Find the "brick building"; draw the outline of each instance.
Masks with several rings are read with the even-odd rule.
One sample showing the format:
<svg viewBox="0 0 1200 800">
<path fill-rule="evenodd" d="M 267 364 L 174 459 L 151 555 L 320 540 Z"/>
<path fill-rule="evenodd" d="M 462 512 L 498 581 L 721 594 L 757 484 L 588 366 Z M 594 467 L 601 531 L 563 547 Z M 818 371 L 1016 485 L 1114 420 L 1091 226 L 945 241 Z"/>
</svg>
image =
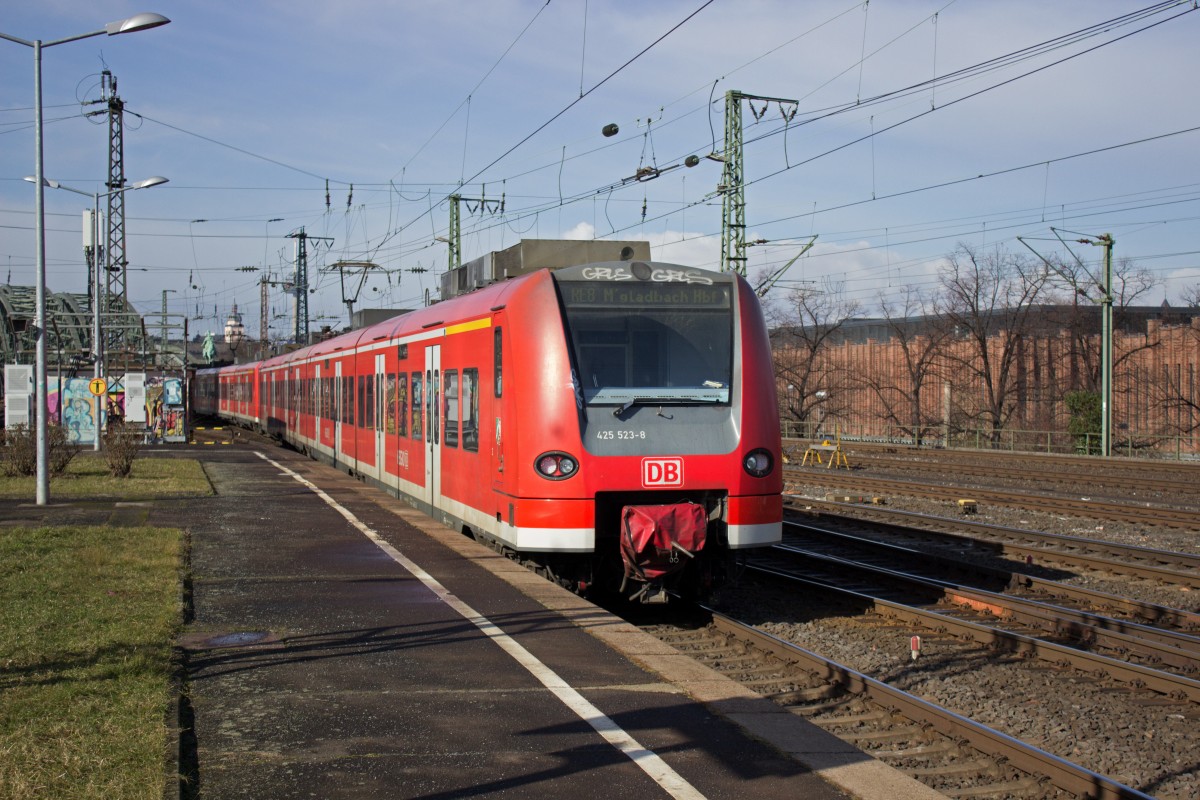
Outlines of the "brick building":
<svg viewBox="0 0 1200 800">
<path fill-rule="evenodd" d="M 1076 392 L 1100 396 L 1100 332 L 1099 308 L 1047 305 L 1034 308 L 1017 331 L 1000 324 L 984 342 L 933 317 L 846 320 L 817 336 L 812 330 L 778 329 L 773 332 L 782 416 L 790 434 L 804 436 L 832 435 L 941 443 L 1069 451 L 1080 447 L 1080 438 L 1069 431 L 1072 416 L 1067 397 Z M 1165 305 L 1158 307 L 1125 307 L 1114 312 L 1112 442 L 1116 453 L 1158 450 L 1200 455 L 1200 308 L 1175 309 Z"/>
</svg>

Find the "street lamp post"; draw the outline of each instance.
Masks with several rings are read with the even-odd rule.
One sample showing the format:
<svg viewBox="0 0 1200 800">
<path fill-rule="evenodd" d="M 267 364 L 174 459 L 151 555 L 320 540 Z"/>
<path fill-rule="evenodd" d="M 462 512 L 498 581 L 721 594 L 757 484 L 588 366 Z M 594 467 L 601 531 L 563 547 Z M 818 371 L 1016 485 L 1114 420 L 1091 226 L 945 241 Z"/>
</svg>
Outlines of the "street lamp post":
<svg viewBox="0 0 1200 800">
<path fill-rule="evenodd" d="M 0 32 L 0 38 L 32 48 L 34 56 L 35 215 L 35 262 L 36 266 L 35 313 L 35 389 L 37 398 L 36 429 L 36 501 L 38 505 L 47 505 L 49 492 L 47 411 L 48 405 L 47 363 L 45 334 L 46 304 L 46 283 L 43 152 L 42 126 L 43 122 L 41 53 L 44 48 L 102 35 L 115 35 L 143 30 L 167 24 L 170 20 L 162 15 L 151 13 L 139 13 L 132 17 L 107 24 L 103 29 L 46 42 L 39 40 L 28 40 Z"/>
<path fill-rule="evenodd" d="M 133 190 L 147 188 L 168 182 L 167 178 L 160 176 L 151 177 L 104 193 L 96 192 L 91 193 L 70 187 L 49 179 L 43 179 L 43 186 L 55 189 L 60 189 L 93 198 L 92 233 L 93 248 L 92 293 L 92 343 L 95 378 L 102 378 L 104 374 L 104 350 L 101 317 L 103 305 L 101 295 L 103 282 L 102 277 L 107 267 L 108 252 L 105 248 L 104 260 L 101 261 L 99 248 L 100 214 L 99 199 Z M 97 398 L 94 438 L 94 451 L 101 451 L 101 413 L 100 400 Z M 25 181 L 36 182 L 35 176 L 26 176 Z"/>
</svg>

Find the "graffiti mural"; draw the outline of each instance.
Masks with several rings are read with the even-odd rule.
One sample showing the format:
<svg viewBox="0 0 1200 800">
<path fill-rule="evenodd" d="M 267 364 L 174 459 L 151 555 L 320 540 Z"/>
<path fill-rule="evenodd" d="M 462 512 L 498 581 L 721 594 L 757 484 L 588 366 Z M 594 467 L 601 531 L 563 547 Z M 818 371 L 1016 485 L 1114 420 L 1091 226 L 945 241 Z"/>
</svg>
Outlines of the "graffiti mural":
<svg viewBox="0 0 1200 800">
<path fill-rule="evenodd" d="M 156 378 L 148 378 L 145 387 L 145 399 L 148 424 L 151 430 L 152 440 L 157 443 L 164 442 L 186 442 L 184 395 L 183 381 L 179 378 Z"/>
<path fill-rule="evenodd" d="M 163 408 L 164 412 L 163 431 L 163 439 L 167 442 L 186 442 L 184 395 L 183 380 L 179 378 L 166 378 L 163 385 Z"/>
<path fill-rule="evenodd" d="M 52 397 L 56 395 L 60 399 L 61 423 L 66 431 L 69 441 L 75 445 L 94 442 L 96 427 L 97 398 L 90 391 L 88 378 L 65 378 L 55 387 L 56 391 L 50 393 Z"/>
</svg>

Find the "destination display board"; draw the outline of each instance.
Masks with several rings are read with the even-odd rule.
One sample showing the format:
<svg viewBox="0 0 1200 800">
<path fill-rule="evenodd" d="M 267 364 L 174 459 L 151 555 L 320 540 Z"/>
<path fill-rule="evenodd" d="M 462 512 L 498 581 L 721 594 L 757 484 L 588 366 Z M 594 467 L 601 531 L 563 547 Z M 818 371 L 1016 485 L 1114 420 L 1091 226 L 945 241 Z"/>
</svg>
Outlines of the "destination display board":
<svg viewBox="0 0 1200 800">
<path fill-rule="evenodd" d="M 632 308 L 651 307 L 730 308 L 730 284 L 712 285 L 680 283 L 626 282 L 588 282 L 562 281 L 560 287 L 564 302 L 569 306 L 612 306 Z"/>
</svg>

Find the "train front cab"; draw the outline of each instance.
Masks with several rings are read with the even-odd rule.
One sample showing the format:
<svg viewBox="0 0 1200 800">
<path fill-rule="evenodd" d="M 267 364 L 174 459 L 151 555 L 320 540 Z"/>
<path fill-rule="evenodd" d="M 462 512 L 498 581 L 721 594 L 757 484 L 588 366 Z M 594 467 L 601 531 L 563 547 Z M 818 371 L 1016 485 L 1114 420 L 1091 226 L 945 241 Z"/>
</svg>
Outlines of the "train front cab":
<svg viewBox="0 0 1200 800">
<path fill-rule="evenodd" d="M 744 281 L 733 275 L 661 265 L 619 263 L 562 269 L 553 273 L 553 283 L 526 283 L 509 298 L 503 314 L 519 326 L 520 336 L 505 338 L 505 363 L 516 364 L 497 403 L 495 495 L 498 500 L 496 538 L 516 551 L 545 555 L 594 552 L 590 568 L 576 575 L 559 575 L 564 583 L 584 584 L 616 574 L 626 595 L 645 601 L 664 601 L 668 590 L 685 586 L 704 592 L 722 583 L 733 569 L 732 553 L 779 542 L 782 516 L 779 427 L 769 344 L 757 300 Z M 582 559 L 550 559 L 564 570 L 579 567 Z"/>
</svg>

